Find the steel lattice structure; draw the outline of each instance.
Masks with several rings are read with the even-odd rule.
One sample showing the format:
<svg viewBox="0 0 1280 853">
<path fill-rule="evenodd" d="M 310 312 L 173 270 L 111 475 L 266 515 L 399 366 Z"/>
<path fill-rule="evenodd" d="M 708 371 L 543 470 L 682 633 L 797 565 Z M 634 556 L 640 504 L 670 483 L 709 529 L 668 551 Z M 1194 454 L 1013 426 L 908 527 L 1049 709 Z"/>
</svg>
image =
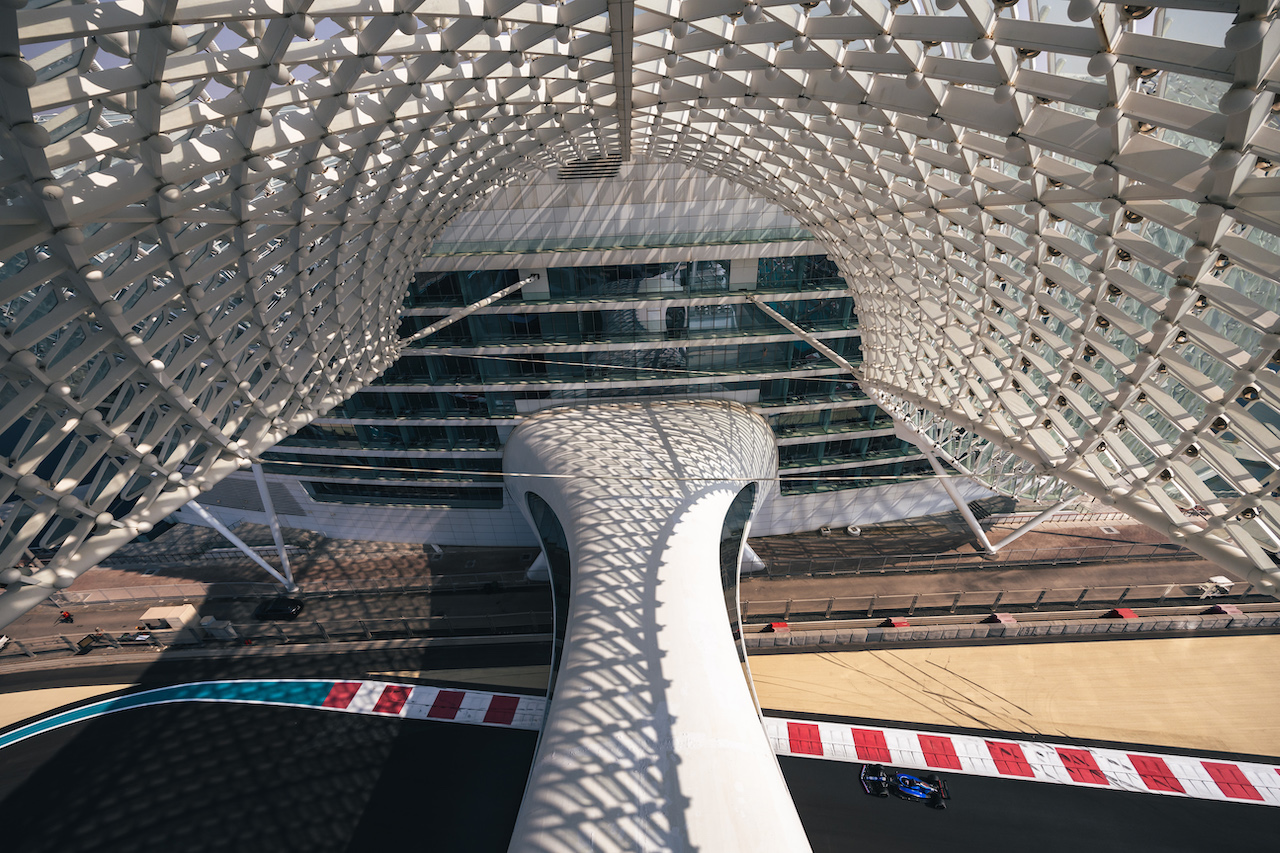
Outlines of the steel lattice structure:
<svg viewBox="0 0 1280 853">
<path fill-rule="evenodd" d="M 882 405 L 927 432 L 976 436 L 1024 461 L 1027 476 L 1054 476 L 1167 532 L 1265 586 L 1280 535 L 1280 284 L 1280 228 L 1275 11 L 1272 0 L 1180 0 L 1164 5 L 968 0 L 832 0 L 794 5 L 721 0 L 517 2 L 297 0 L 220 4 L 207 0 L 3 1 L 0 18 L 0 184 L 3 188 L 0 426 L 6 439 L 0 490 L 9 510 L 0 542 L 4 614 L 28 606 L 358 388 L 396 359 L 399 300 L 421 254 L 453 216 L 493 189 L 541 170 L 604 157 L 669 159 L 726 176 L 772 198 L 811 229 L 841 266 L 857 300 L 866 354 L 860 377 Z M 32 562 L 30 547 L 62 544 L 49 566 Z"/>
</svg>

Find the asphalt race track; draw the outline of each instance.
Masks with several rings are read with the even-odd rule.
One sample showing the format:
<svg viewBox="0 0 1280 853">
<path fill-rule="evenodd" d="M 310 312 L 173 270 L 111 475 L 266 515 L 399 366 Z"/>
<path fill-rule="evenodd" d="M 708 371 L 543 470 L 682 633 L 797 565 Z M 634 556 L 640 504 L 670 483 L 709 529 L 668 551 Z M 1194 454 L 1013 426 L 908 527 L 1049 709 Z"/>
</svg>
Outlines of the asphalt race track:
<svg viewBox="0 0 1280 853">
<path fill-rule="evenodd" d="M 0 847 L 7 853 L 116 853 L 120 851 L 182 850 L 194 852 L 379 851 L 404 849 L 498 853 L 505 852 L 537 738 L 533 732 L 425 721 L 403 721 L 311 710 L 217 703 L 160 706 L 117 713 L 35 737 L 0 752 Z M 1220 849 L 1273 849 L 1280 809 L 947 774 L 953 798 L 947 811 L 935 811 L 917 803 L 866 796 L 860 788 L 857 764 L 786 757 L 780 760 L 815 852 L 976 850 L 1091 851 L 1204 851 Z"/>
<path fill-rule="evenodd" d="M 952 798 L 945 811 L 933 810 L 920 803 L 865 795 L 859 781 L 860 764 L 781 756 L 780 761 L 815 853 L 848 853 L 855 850 L 896 851 L 1030 851 L 1034 853 L 1163 853 L 1274 849 L 1280 827 L 1280 810 L 1271 807 L 952 774 L 944 774 Z"/>
<path fill-rule="evenodd" d="M 0 763 L 0 847 L 8 853 L 94 853 L 165 850 L 252 853 L 275 851 L 367 851 L 384 850 L 505 851 L 537 739 L 534 732 L 421 721 L 403 721 L 301 709 L 222 704 L 180 704 L 125 711 L 47 733 L 5 749 Z"/>
</svg>

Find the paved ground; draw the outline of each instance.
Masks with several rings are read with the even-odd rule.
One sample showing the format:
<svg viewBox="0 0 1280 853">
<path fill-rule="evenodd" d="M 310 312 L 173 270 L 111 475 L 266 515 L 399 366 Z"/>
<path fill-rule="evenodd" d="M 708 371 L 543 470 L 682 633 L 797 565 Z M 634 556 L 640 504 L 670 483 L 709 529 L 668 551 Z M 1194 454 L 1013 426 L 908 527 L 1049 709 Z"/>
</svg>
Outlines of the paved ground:
<svg viewBox="0 0 1280 853">
<path fill-rule="evenodd" d="M 1257 664 L 1280 654 L 1280 636 L 1266 636 L 1103 640 L 1083 642 L 902 649 L 753 656 L 749 660 L 762 706 L 775 711 L 1011 732 L 1280 757 L 1280 729 L 1275 726 L 1271 709 L 1280 708 L 1280 671 Z M 500 689 L 543 689 L 548 678 L 548 666 L 533 665 L 463 670 L 389 670 L 375 673 L 376 677 L 443 679 Z"/>
<path fill-rule="evenodd" d="M 1196 584 L 1224 571 L 1205 560 L 1129 560 L 1122 557 L 1135 549 L 1140 554 L 1171 543 L 1145 526 L 1107 515 L 1089 523 L 1045 523 L 994 558 L 976 554 L 972 536 L 956 512 L 864 528 L 861 536 L 803 534 L 750 540 L 754 550 L 775 568 L 775 575 L 744 579 L 743 598 L 750 601 L 826 598 L 832 596 L 884 595 L 934 592 L 1167 583 Z M 285 539 L 306 552 L 291 558 L 296 578 L 308 591 L 322 591 L 331 585 L 378 579 L 444 579 L 489 572 L 523 572 L 537 556 L 534 549 L 448 547 L 438 556 L 415 545 L 325 539 L 314 532 L 288 529 Z M 70 592 L 192 582 L 244 581 L 270 583 L 269 575 L 235 552 L 213 529 L 178 525 L 154 542 L 127 546 L 120 554 L 134 562 L 124 566 L 92 568 L 77 580 Z M 876 566 L 902 564 L 924 553 L 969 561 L 971 568 L 943 571 L 806 577 L 802 570 L 810 565 L 825 572 L 850 570 L 871 560 Z M 1093 553 L 1094 562 L 1028 566 L 1018 560 L 1022 555 L 1062 553 L 1064 548 L 1068 554 Z M 252 545 L 271 545 L 269 529 L 242 523 L 235 532 Z M 1016 523 L 987 524 L 996 542 L 1016 529 Z M 776 577 L 778 567 L 797 569 L 797 575 Z M 1095 561 L 1103 552 L 1112 555 L 1109 564 Z M 399 606 L 400 601 L 383 600 L 384 606 Z M 995 510 L 1004 504 L 989 501 Z"/>
<path fill-rule="evenodd" d="M 210 655 L 173 650 L 147 656 L 108 659 L 72 658 L 60 662 L 56 668 L 19 669 L 7 671 L 0 680 L 0 702 L 15 694 L 52 687 L 97 685 L 110 682 L 135 684 L 148 688 L 196 681 L 241 678 L 347 678 L 359 681 L 376 672 L 459 671 L 512 667 L 545 667 L 550 655 L 550 642 L 490 638 L 480 641 L 427 640 L 391 642 L 375 641 L 345 643 L 340 646 L 310 645 L 264 647 Z"/>
<path fill-rule="evenodd" d="M 865 528 L 859 537 L 801 534 L 752 540 L 753 549 L 776 565 L 795 565 L 797 560 L 813 558 L 825 566 L 854 566 L 867 557 L 894 563 L 893 554 L 936 553 L 973 560 L 974 569 L 829 577 L 761 577 L 744 579 L 743 600 L 758 601 L 981 590 L 1056 588 L 1141 583 L 1195 584 L 1223 571 L 1203 561 L 1148 561 L 1028 567 L 1003 560 L 1027 547 L 1051 549 L 1101 546 L 1122 554 L 1128 547 L 1148 548 L 1166 541 L 1142 525 L 1106 516 L 1088 524 L 1049 523 L 1024 537 L 997 562 L 975 554 L 972 535 L 956 512 Z M 439 556 L 417 545 L 327 539 L 311 531 L 285 529 L 285 540 L 304 552 L 290 558 L 297 578 L 306 591 L 317 592 L 350 582 L 405 579 L 441 581 L 491 572 L 523 573 L 537 555 L 533 549 L 448 547 Z M 71 593 L 97 589 L 122 590 L 160 584 L 231 581 L 271 582 L 269 576 L 237 552 L 213 529 L 178 524 L 153 542 L 128 545 L 114 559 L 132 561 L 125 565 L 92 568 L 75 582 Z M 366 618 L 471 614 L 481 612 L 519 612 L 545 608 L 524 595 L 505 594 L 465 603 L 453 598 L 436 602 L 410 596 L 351 598 L 327 605 L 309 603 L 307 618 Z M 130 627 L 146 606 L 130 605 L 119 611 L 68 608 L 80 618 L 72 632 L 100 627 L 108 631 Z M 38 608 L 11 629 L 12 636 L 29 637 L 60 633 L 55 607 Z M 240 621 L 247 615 L 246 606 L 222 601 L 202 606 L 201 613 Z M 252 546 L 271 545 L 270 531 L 264 526 L 240 524 L 235 531 Z M 1015 528 L 1005 523 L 992 528 L 992 538 L 997 540 Z M 1010 509 L 1012 502 L 992 500 L 990 509 Z"/>
<path fill-rule="evenodd" d="M 892 649 L 751 657 L 750 663 L 761 705 L 766 709 L 939 726 L 953 726 L 1273 757 L 1280 756 L 1280 730 L 1275 721 L 1275 709 L 1280 708 L 1280 669 L 1270 664 L 1280 653 L 1280 635 L 1233 636 Z"/>
<path fill-rule="evenodd" d="M 6 853 L 116 853 L 149 850 L 267 853 L 394 850 L 497 851 L 506 850 L 536 743 L 537 733 L 423 721 L 406 722 L 309 710 L 243 705 L 186 704 L 127 711 L 48 733 L 5 749 L 0 799 Z"/>
<path fill-rule="evenodd" d="M 0 791 L 6 853 L 113 853 L 156 849 L 214 853 L 314 853 L 411 849 L 497 853 L 506 850 L 537 740 L 534 732 L 245 705 L 181 704 L 123 712 L 51 732 L 5 749 Z M 781 768 L 815 853 L 842 853 L 849 850 L 1034 850 L 1046 853 L 1157 851 L 1176 853 L 1235 847 L 1262 850 L 1274 847 L 1275 813 L 1266 807 L 949 774 L 946 778 L 953 798 L 942 813 L 915 803 L 866 796 L 859 787 L 859 764 L 782 757 Z"/>
<path fill-rule="evenodd" d="M 357 578 L 420 578 L 462 573 L 524 571 L 538 555 L 534 548 L 449 547 L 439 556 L 422 545 L 330 539 L 311 531 L 285 528 L 285 542 L 302 550 L 289 558 L 296 582 L 310 588 Z M 114 565 L 94 567 L 78 578 L 72 590 L 119 588 L 167 583 L 214 582 L 274 582 L 265 571 L 234 550 L 234 546 L 213 529 L 181 524 L 159 536 L 155 542 L 130 544 L 108 559 Z M 234 527 L 234 533 L 252 547 L 275 547 L 268 527 L 244 523 Z M 279 567 L 279 558 L 269 553 L 264 555 L 270 564 Z"/>
<path fill-rule="evenodd" d="M 346 620 L 412 619 L 443 616 L 458 617 L 551 612 L 550 593 L 545 586 L 490 593 L 411 593 L 395 595 L 345 595 L 333 598 L 307 598 L 300 620 L 327 623 Z M 134 603 L 69 607 L 75 618 L 73 625 L 59 622 L 59 608 L 51 604 L 34 609 L 6 627 L 5 634 L 18 639 L 52 636 L 62 634 L 75 639 L 99 629 L 113 636 L 136 629 L 144 612 L 157 602 Z M 216 599 L 192 602 L 201 617 L 210 616 L 240 625 L 264 625 L 252 616 L 261 599 Z"/>
<path fill-rule="evenodd" d="M 752 539 L 751 546 L 766 562 L 783 563 L 790 561 L 870 558 L 928 553 L 976 557 L 982 549 L 958 511 L 862 527 L 859 536 L 850 536 L 840 527 L 827 536 L 812 532 Z M 1047 521 L 1006 547 L 1010 552 L 1026 559 L 1034 552 L 1044 559 L 1060 549 L 1084 547 L 1122 551 L 1132 545 L 1174 545 L 1166 536 L 1117 513 L 1105 512 L 1083 521 Z M 998 545 L 1019 528 L 1026 518 L 1025 514 L 1042 508 L 1033 506 L 1014 506 L 1012 500 L 997 498 L 979 502 L 993 512 L 1016 510 L 1025 517 L 1003 520 L 998 516 L 981 521 L 991 544 Z M 1115 533 L 1105 532 L 1103 527 L 1113 529 Z"/>
<path fill-rule="evenodd" d="M 782 756 L 780 763 L 815 853 L 848 853 L 852 851 L 1035 851 L 1039 853 L 1155 853 L 1199 853 L 1225 849 L 1257 850 L 1274 849 L 1276 818 L 1273 807 L 1196 800 L 951 774 L 945 777 L 952 796 L 948 809 L 939 812 L 911 802 L 867 796 L 860 788 L 858 764 Z"/>
</svg>

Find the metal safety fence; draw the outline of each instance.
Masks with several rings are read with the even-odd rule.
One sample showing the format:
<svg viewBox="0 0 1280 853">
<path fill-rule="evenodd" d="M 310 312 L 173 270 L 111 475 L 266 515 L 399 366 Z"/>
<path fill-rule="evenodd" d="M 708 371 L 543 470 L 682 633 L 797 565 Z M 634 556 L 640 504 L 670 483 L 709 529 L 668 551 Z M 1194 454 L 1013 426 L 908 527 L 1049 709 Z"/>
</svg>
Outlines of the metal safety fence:
<svg viewBox="0 0 1280 853">
<path fill-rule="evenodd" d="M 318 582 L 302 582 L 299 596 L 307 598 L 329 598 L 348 595 L 392 595 L 416 593 L 483 591 L 494 591 L 539 585 L 545 586 L 547 582 L 529 581 L 524 572 L 484 572 L 412 577 L 331 579 Z M 217 582 L 209 583 L 157 584 L 80 591 L 68 590 L 54 593 L 50 598 L 58 607 L 174 600 L 191 601 L 237 598 L 269 597 L 282 594 L 282 588 L 276 584 L 249 582 Z"/>
<path fill-rule="evenodd" d="M 940 554 L 833 554 L 791 558 L 764 556 L 768 577 L 837 577 L 846 575 L 879 574 L 982 568 L 997 566 L 1049 566 L 1112 562 L 1133 562 L 1175 560 L 1202 560 L 1201 556 L 1187 548 L 1172 544 L 1127 543 L 997 551 L 994 555 L 981 552 L 969 554 L 944 553 Z"/>
<path fill-rule="evenodd" d="M 300 620 L 293 622 L 218 623 L 208 629 L 148 630 L 119 633 L 64 633 L 33 638 L 9 639 L 0 646 L 0 662 L 11 662 L 15 658 L 34 658 L 47 655 L 85 654 L 97 650 L 161 652 L 170 649 L 226 648 L 242 646 L 462 637 L 544 634 L 552 630 L 553 618 L 550 612 L 531 611 L 510 614 L 335 620 Z"/>
<path fill-rule="evenodd" d="M 811 599 L 750 600 L 742 602 L 743 621 L 764 621 L 797 617 L 830 619 L 865 618 L 876 616 L 1010 613 L 1055 610 L 1099 609 L 1126 606 L 1166 606 L 1207 603 L 1275 602 L 1271 595 L 1255 594 L 1252 585 L 1240 584 L 1224 594 L 1220 588 L 1208 590 L 1205 584 L 1162 583 L 1141 585 L 954 591 L 881 595 L 839 596 Z"/>
</svg>

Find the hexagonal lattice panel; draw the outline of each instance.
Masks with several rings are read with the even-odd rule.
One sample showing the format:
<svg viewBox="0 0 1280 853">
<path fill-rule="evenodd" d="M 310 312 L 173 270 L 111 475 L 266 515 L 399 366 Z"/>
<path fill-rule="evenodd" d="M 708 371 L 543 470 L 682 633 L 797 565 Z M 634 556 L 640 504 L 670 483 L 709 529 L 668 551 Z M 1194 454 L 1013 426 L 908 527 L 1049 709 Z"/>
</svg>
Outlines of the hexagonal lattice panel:
<svg viewBox="0 0 1280 853">
<path fill-rule="evenodd" d="M 0 11 L 0 181 L 4 464 L 0 468 L 8 512 L 0 547 L 10 597 L 42 595 L 361 385 L 397 355 L 396 311 L 415 258 L 451 217 L 490 189 L 544 167 L 642 153 L 717 172 L 774 198 L 822 239 L 854 289 L 864 330 L 863 382 L 883 406 L 937 434 L 978 436 L 1025 461 L 1023 476 L 1054 475 L 1163 529 L 1238 572 L 1272 568 L 1279 530 L 1280 225 L 1275 170 L 1280 154 L 1272 70 L 1280 50 L 1267 2 L 1155 4 L 838 0 L 797 5 L 741 2 L 389 3 L 30 2 L 8 0 Z M 53 564 L 40 570 L 28 549 L 62 544 Z"/>
</svg>

